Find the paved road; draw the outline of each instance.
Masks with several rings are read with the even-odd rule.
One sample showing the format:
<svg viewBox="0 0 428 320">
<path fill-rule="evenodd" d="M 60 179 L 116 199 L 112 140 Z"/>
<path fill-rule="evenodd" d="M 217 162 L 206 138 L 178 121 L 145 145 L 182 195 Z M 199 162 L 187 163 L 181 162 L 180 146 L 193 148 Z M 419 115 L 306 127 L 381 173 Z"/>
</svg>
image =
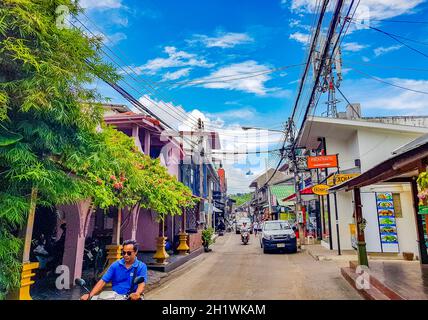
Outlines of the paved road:
<svg viewBox="0 0 428 320">
<path fill-rule="evenodd" d="M 206 253 L 204 258 L 193 267 L 182 274 L 150 292 L 146 295 L 146 299 L 208 299 L 230 299 L 234 300 L 255 299 L 361 299 L 357 292 L 342 278 L 337 261 L 317 261 L 306 253 L 286 254 L 263 254 L 258 241 L 252 234 L 250 244 L 246 246 L 241 244 L 239 235 L 229 234 L 218 238 L 212 252 Z"/>
</svg>

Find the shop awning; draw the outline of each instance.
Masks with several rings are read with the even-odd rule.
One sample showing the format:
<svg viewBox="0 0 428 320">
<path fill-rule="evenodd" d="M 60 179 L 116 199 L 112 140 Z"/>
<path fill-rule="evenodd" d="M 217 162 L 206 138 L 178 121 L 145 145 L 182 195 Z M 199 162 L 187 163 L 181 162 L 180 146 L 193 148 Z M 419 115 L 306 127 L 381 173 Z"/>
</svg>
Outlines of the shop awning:
<svg viewBox="0 0 428 320">
<path fill-rule="evenodd" d="M 314 193 L 312 191 L 312 186 L 305 188 L 300 191 L 300 194 L 303 195 L 313 195 Z M 296 199 L 296 193 L 294 193 L 289 196 L 281 200 L 285 202 L 288 201 L 292 201 Z"/>
<path fill-rule="evenodd" d="M 291 205 L 293 204 L 289 201 L 283 201 L 284 198 L 286 198 L 291 195 L 295 192 L 295 189 L 293 185 L 272 185 L 274 186 L 270 186 L 270 188 L 271 194 L 275 196 L 277 200 L 279 206 L 284 206 Z"/>
</svg>

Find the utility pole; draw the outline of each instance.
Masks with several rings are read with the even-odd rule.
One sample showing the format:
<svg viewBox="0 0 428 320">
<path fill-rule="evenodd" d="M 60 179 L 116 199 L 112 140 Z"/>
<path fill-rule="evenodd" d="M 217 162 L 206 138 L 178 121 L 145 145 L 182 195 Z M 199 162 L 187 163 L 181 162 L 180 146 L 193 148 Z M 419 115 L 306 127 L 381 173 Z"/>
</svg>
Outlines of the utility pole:
<svg viewBox="0 0 428 320">
<path fill-rule="evenodd" d="M 267 192 L 269 208 L 269 215 L 272 219 L 272 212 L 271 195 L 269 185 L 269 183 L 267 183 L 266 188 L 267 188 Z M 268 179 L 268 175 L 267 174 L 268 170 L 267 157 L 265 160 L 266 179 Z"/>
<path fill-rule="evenodd" d="M 204 124 L 201 118 L 198 118 L 197 132 L 198 134 L 198 144 L 199 174 L 199 196 L 200 196 L 202 200 L 201 199 L 202 204 L 204 203 L 203 196 L 204 196 L 203 191 L 203 186 L 204 178 L 203 169 L 204 147 L 204 137 L 203 133 L 204 129 Z M 206 225 L 209 221 L 205 221 Z M 207 220 L 209 219 L 205 219 L 203 220 Z"/>
</svg>

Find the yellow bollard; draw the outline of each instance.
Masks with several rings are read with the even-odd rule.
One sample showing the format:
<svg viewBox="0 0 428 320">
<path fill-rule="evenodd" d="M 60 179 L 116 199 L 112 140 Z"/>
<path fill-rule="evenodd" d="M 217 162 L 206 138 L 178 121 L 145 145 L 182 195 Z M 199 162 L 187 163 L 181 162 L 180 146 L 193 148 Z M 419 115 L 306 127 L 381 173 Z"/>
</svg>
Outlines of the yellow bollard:
<svg viewBox="0 0 428 320">
<path fill-rule="evenodd" d="M 166 264 L 167 262 L 166 260 L 169 256 L 165 249 L 165 243 L 167 238 L 165 237 L 158 237 L 157 240 L 157 250 L 153 258 L 156 259 L 156 263 L 159 264 Z"/>
<path fill-rule="evenodd" d="M 23 264 L 21 276 L 21 284 L 19 290 L 19 294 L 18 299 L 21 300 L 32 300 L 32 298 L 30 294 L 30 286 L 36 282 L 31 279 L 35 274 L 33 271 L 39 267 L 39 263 L 37 262 L 25 262 Z"/>
<path fill-rule="evenodd" d="M 122 245 L 108 245 L 107 247 L 106 245 L 107 253 L 107 259 L 108 263 L 107 267 L 103 271 L 101 276 L 105 274 L 111 265 L 112 264 L 116 261 L 121 259 L 122 255 Z M 106 284 L 106 287 L 111 287 L 111 283 L 107 283 L 109 284 Z"/>
<path fill-rule="evenodd" d="M 187 233 L 183 232 L 179 234 L 179 246 L 177 247 L 177 251 L 178 249 L 180 255 L 187 255 L 190 248 L 187 244 L 187 237 L 188 237 Z"/>
</svg>

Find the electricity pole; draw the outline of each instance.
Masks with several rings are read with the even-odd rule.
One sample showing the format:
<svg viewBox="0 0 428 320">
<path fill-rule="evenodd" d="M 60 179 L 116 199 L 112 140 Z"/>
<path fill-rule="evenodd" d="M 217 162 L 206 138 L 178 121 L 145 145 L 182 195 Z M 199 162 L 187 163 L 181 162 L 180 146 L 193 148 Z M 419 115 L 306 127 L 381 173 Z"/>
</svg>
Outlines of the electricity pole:
<svg viewBox="0 0 428 320">
<path fill-rule="evenodd" d="M 204 137 L 203 133 L 204 129 L 204 124 L 201 118 L 198 118 L 197 133 L 198 131 L 198 143 L 199 175 L 199 194 L 201 198 L 201 203 L 204 204 L 203 196 L 204 196 L 203 192 L 204 178 L 203 169 L 204 147 Z M 208 223 L 208 219 L 204 219 L 206 224 Z"/>
</svg>

